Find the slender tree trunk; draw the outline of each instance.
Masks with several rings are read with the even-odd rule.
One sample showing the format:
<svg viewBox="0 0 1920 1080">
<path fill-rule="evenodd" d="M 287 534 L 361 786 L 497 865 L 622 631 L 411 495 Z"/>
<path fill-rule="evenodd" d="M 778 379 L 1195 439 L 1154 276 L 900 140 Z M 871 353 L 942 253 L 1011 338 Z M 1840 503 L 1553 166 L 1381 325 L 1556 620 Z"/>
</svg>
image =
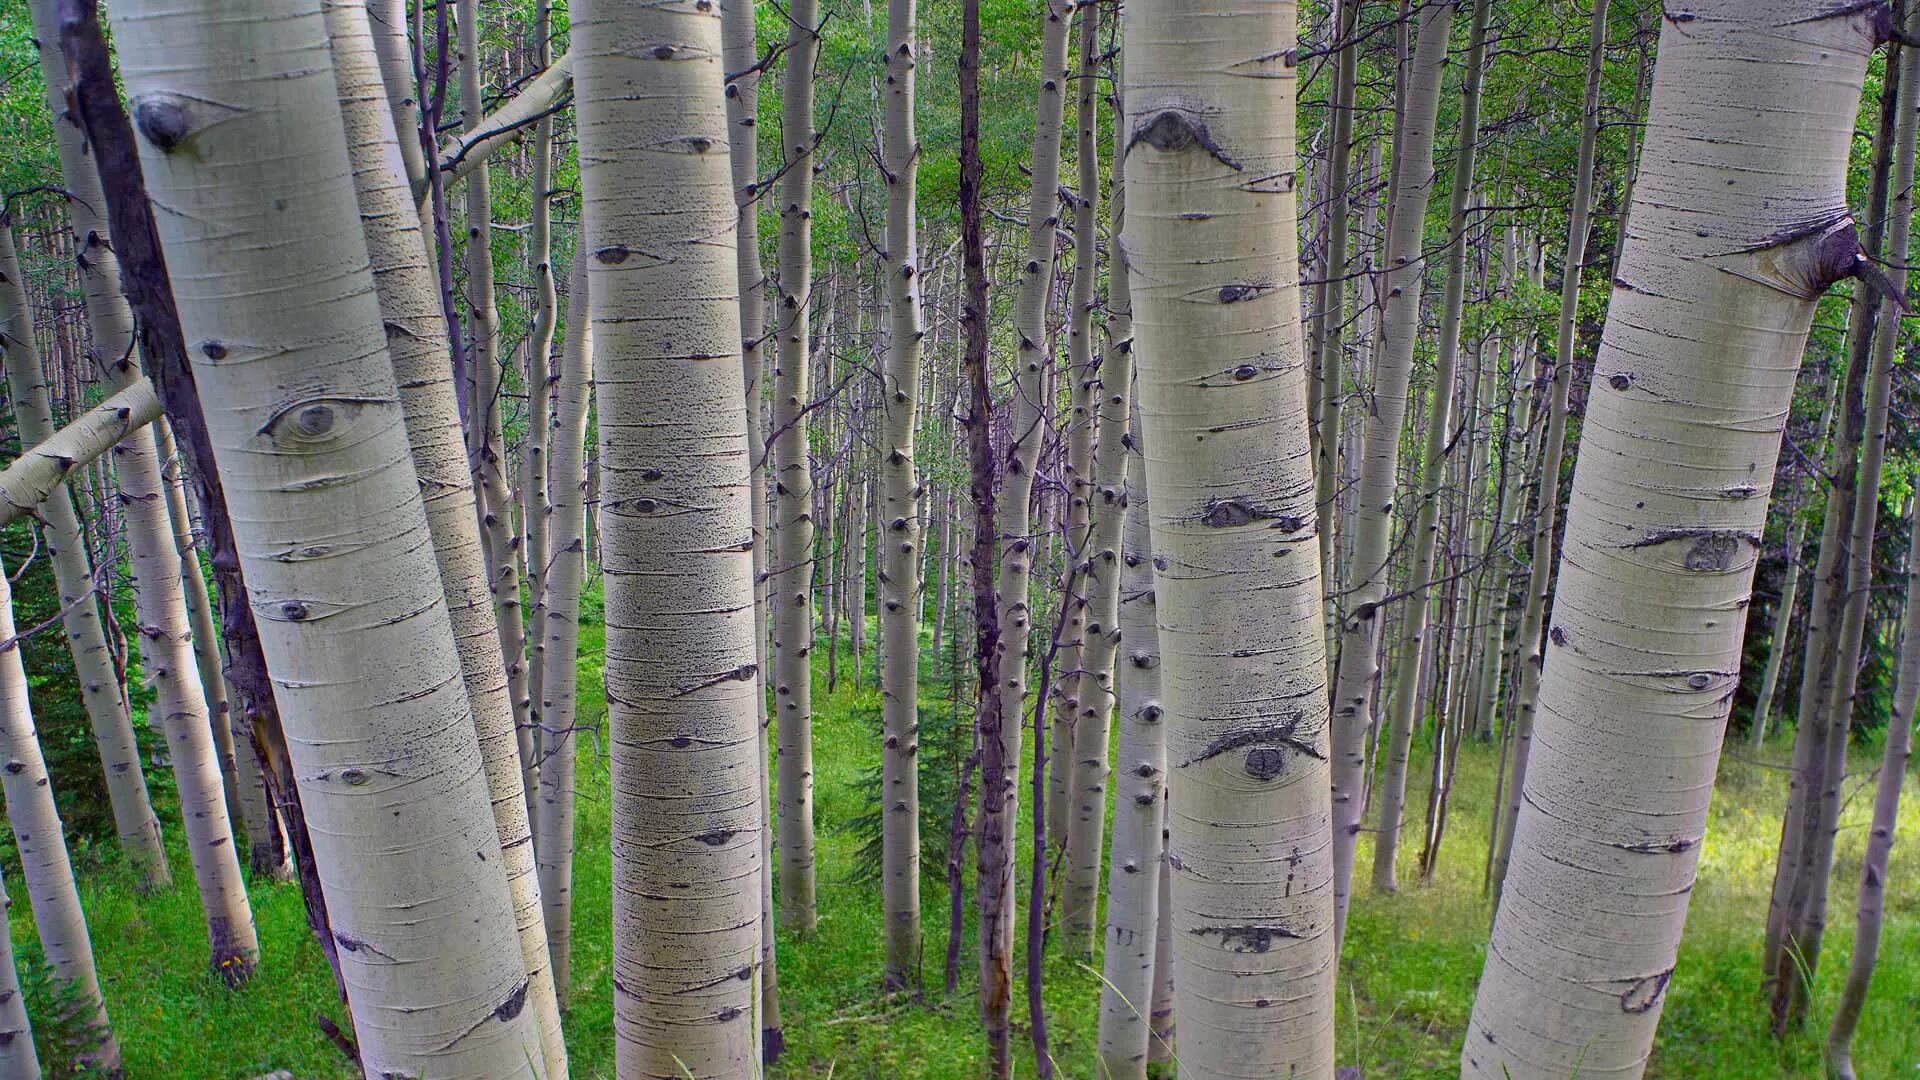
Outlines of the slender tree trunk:
<svg viewBox="0 0 1920 1080">
<path fill-rule="evenodd" d="M 774 861 L 771 793 L 770 722 L 766 691 L 770 674 L 768 556 L 770 517 L 767 484 L 767 443 L 762 421 L 767 291 L 761 260 L 758 219 L 757 122 L 760 78 L 752 0 L 722 0 L 723 53 L 726 71 L 731 73 L 726 90 L 731 176 L 736 201 L 737 263 L 742 346 L 742 371 L 751 472 L 751 491 L 757 679 L 759 802 L 765 844 L 760 879 L 761 1038 L 763 1063 L 771 1064 L 784 1048 L 776 975 L 773 885 Z"/>
<path fill-rule="evenodd" d="M 1548 411 L 1540 462 L 1527 589 L 1516 641 L 1517 689 L 1509 703 L 1513 733 L 1501 815 L 1503 822 L 1494 845 L 1490 877 L 1496 913 L 1499 907 L 1526 785 L 1539 692 L 1545 659 L 1542 636 L 1556 557 L 1555 535 L 1559 512 L 1559 483 L 1565 447 L 1569 391 L 1575 357 L 1579 291 L 1586 264 L 1606 33 L 1607 0 L 1596 0 L 1590 27 L 1587 77 L 1573 203 L 1569 211 L 1568 240 L 1562 265 L 1561 299 L 1554 366 L 1548 389 Z"/>
<path fill-rule="evenodd" d="M 1404 813 L 1407 764 L 1414 726 L 1427 699 L 1418 686 L 1422 652 L 1435 657 L 1445 638 L 1427 648 L 1430 579 L 1434 573 L 1439 513 L 1452 441 L 1452 399 L 1455 390 L 1467 270 L 1466 214 L 1473 187 L 1489 0 L 1476 0 L 1473 7 L 1448 218 L 1446 275 L 1441 307 L 1441 325 L 1422 455 L 1417 467 L 1416 506 L 1410 538 L 1411 554 L 1408 583 L 1395 664 L 1396 681 L 1387 719 L 1388 753 L 1378 785 L 1380 811 L 1374 849 L 1373 888 L 1388 893 L 1397 889 L 1395 863 Z M 1411 287 L 1416 296 L 1407 333 L 1418 335 L 1418 282 Z"/>
<path fill-rule="evenodd" d="M 1322 331 L 1317 340 L 1316 370 L 1319 374 L 1319 396 L 1313 403 L 1318 433 L 1315 492 L 1323 581 L 1339 582 L 1334 559 L 1336 539 L 1336 485 L 1340 476 L 1342 422 L 1345 301 L 1347 288 L 1352 124 L 1360 44 L 1349 40 L 1357 27 L 1362 0 L 1337 0 L 1332 31 L 1337 51 L 1334 80 L 1328 106 L 1331 112 L 1328 158 L 1327 231 L 1324 278 L 1317 291 Z"/>
<path fill-rule="evenodd" d="M 34 725 L 6 570 L 0 566 L 0 749 L 9 764 L 0 773 L 8 821 L 18 850 L 41 950 L 55 978 L 70 990 L 78 1018 L 87 1025 L 93 1043 L 77 1052 L 75 1064 L 90 1065 L 109 1076 L 120 1073 L 120 1052 L 109 1023 L 96 972 L 91 943 L 49 777 Z"/>
<path fill-rule="evenodd" d="M 162 407 L 151 383 L 141 379 L 124 391 L 115 394 L 42 441 L 25 449 L 0 472 L 0 526 L 20 517 L 37 514 L 42 504 L 62 490 L 76 474 L 85 482 L 84 471 L 117 446 L 134 431 L 160 419 Z"/>
<path fill-rule="evenodd" d="M 1676 960 L 1746 622 L 1725 617 L 1748 599 L 1778 446 L 1816 301 L 1834 280 L 1857 269 L 1860 249 L 1844 206 L 1847 158 L 1878 10 L 1835 11 L 1817 0 L 1754 5 L 1731 0 L 1694 0 L 1691 21 L 1664 21 L 1654 80 L 1642 176 L 1583 421 L 1584 452 L 1575 473 L 1533 748 L 1506 881 L 1462 1057 L 1463 1077 L 1527 1080 L 1583 1075 L 1641 1075 Z M 1609 814 L 1593 814 L 1596 790 L 1605 790 Z M 1703 321 L 1702 312 L 1734 312 L 1740 319 Z M 1737 95 L 1748 107 L 1730 112 L 1722 104 Z M 1763 66 L 1780 78 L 1754 80 Z"/>
<path fill-rule="evenodd" d="M 592 381 L 589 285 L 585 258 L 576 254 L 568 292 L 568 309 L 561 361 L 554 384 L 555 421 L 548 459 L 549 528 L 553 562 L 547 577 L 548 602 L 545 606 L 541 717 L 544 725 L 540 771 L 540 803 L 535 836 L 539 885 L 556 995 L 563 1005 L 569 994 L 573 863 L 579 716 L 577 685 L 580 599 L 586 572 L 585 440 Z"/>
<path fill-rule="evenodd" d="M 533 322 L 525 353 L 523 386 L 528 397 L 519 493 L 522 539 L 532 611 L 527 624 L 529 721 L 536 756 L 535 773 L 545 757 L 546 733 L 543 729 L 546 621 L 552 555 L 549 536 L 552 498 L 548 488 L 548 447 L 554 422 L 552 394 L 553 344 L 558 314 L 558 299 L 552 264 L 552 195 L 553 119 L 548 115 L 535 122 L 530 181 L 532 201 L 527 257 L 531 266 L 535 298 Z M 552 67 L 550 2 L 536 0 L 533 29 L 534 63 L 543 69 Z M 537 819 L 543 804 L 536 796 L 537 785 L 529 785 L 524 794 L 530 819 Z"/>
<path fill-rule="evenodd" d="M 1786 566 L 1785 579 L 1768 647 L 1767 658 L 1751 721 L 1750 742 L 1756 749 L 1764 744 L 1779 678 L 1789 647 L 1790 632 L 1797 602 L 1808 515 L 1795 507 L 1784 547 Z M 1815 443 L 1824 442 L 1829 434 L 1840 387 L 1839 380 L 1831 379 Z"/>
<path fill-rule="evenodd" d="M 1146 0 L 1129 9 L 1125 25 L 1128 213 L 1123 241 L 1132 289 L 1152 529 L 1170 799 L 1174 993 L 1184 1029 L 1178 1060 L 1182 1077 L 1334 1076 L 1334 937 L 1325 645 L 1299 292 L 1294 197 L 1295 5 L 1208 6 Z M 1207 32 L 1194 34 L 1194 16 L 1204 12 Z"/>
<path fill-rule="evenodd" d="M 657 8 L 592 0 L 574 7 L 578 96 L 599 440 L 608 640 L 606 682 L 612 745 L 616 1077 L 753 1077 L 761 1056 L 757 1006 L 763 845 L 760 798 L 750 462 L 740 354 L 735 203 L 725 129 L 719 9 Z M 656 49 L 634 50 L 633 41 L 674 42 L 672 64 Z"/>
<path fill-rule="evenodd" d="M 881 672 L 884 734 L 882 755 L 883 867 L 886 949 L 884 984 L 895 989 L 918 985 L 920 949 L 918 739 L 919 632 L 921 620 L 919 557 L 921 534 L 915 454 L 922 339 L 916 214 L 919 145 L 914 116 L 917 36 L 916 0 L 888 0 L 884 172 L 888 196 L 885 250 L 881 253 L 890 311 L 890 334 L 882 380 L 884 441 L 881 450 L 881 513 L 876 525 L 885 547 L 880 582 L 885 665 Z"/>
<path fill-rule="evenodd" d="M 1341 630 L 1339 670 L 1332 701 L 1335 733 L 1333 762 L 1335 942 L 1343 938 L 1356 844 L 1365 808 L 1366 745 L 1377 716 L 1376 685 L 1381 675 L 1378 658 L 1383 604 L 1388 594 L 1388 568 L 1402 434 L 1425 269 L 1422 246 L 1424 221 L 1434 182 L 1433 143 L 1453 9 L 1449 4 L 1423 7 L 1404 111 L 1395 133 L 1396 192 L 1391 199 L 1379 351 L 1367 421 L 1355 525 L 1355 555 L 1342 591 L 1350 597 Z"/>
<path fill-rule="evenodd" d="M 819 48 L 817 0 L 796 0 L 788 6 L 787 67 L 782 96 L 783 162 L 778 191 L 780 222 L 773 426 L 770 438 L 777 501 L 769 581 L 778 755 L 777 843 L 779 852 L 780 925 L 809 934 L 817 924 L 814 848 L 811 684 L 812 577 L 815 566 L 813 491 L 805 409 L 811 402 L 810 312 L 813 296 L 811 241 L 813 151 L 815 147 L 813 76 Z"/>
<path fill-rule="evenodd" d="M 0 880 L 0 1075 L 13 1080 L 40 1080 L 41 1071 L 24 998 L 21 991 L 11 938 L 9 910 L 12 902 Z"/>
<path fill-rule="evenodd" d="M 213 0 L 184 6 L 130 5 L 116 40 L 153 201 L 176 212 L 158 216 L 187 337 L 248 584 L 263 615 L 258 629 L 278 700 L 366 1071 L 523 1078 L 543 1057 L 520 950 L 473 718 L 428 536 L 362 234 L 321 9 L 303 0 L 239 5 Z M 334 267 L 333 288 L 313 288 L 311 266 Z M 234 243 L 271 232 L 276 243 Z"/>
</svg>

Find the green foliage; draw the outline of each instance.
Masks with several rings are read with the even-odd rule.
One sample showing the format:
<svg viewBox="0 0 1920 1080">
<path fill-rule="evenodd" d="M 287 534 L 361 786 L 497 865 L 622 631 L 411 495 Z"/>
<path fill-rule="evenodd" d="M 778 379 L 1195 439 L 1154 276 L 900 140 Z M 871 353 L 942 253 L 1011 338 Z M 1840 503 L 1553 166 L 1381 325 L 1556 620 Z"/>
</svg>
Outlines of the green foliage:
<svg viewBox="0 0 1920 1080">
<path fill-rule="evenodd" d="M 108 1075 L 83 1059 L 99 1042 L 88 1002 L 73 983 L 58 978 L 36 942 L 16 954 L 15 963 L 21 991 L 30 1019 L 35 1049 L 46 1080 L 103 1080 Z"/>
</svg>

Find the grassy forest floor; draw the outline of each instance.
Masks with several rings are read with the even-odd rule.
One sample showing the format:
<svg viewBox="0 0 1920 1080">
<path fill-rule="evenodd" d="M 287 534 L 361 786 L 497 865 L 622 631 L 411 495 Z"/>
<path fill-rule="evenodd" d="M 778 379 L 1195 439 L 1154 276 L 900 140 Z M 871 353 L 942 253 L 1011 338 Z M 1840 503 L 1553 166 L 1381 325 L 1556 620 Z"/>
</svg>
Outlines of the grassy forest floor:
<svg viewBox="0 0 1920 1080">
<path fill-rule="evenodd" d="M 983 1076 L 985 1055 L 973 1004 L 971 912 L 959 994 L 939 994 L 946 937 L 944 868 L 929 863 L 924 888 L 926 997 L 880 994 L 881 918 L 877 886 L 857 882 L 851 870 L 865 838 L 846 824 L 867 810 L 867 776 L 877 763 L 879 700 L 869 660 L 857 689 L 845 677 L 827 694 L 823 643 L 814 705 L 821 925 L 810 941 L 780 935 L 778 966 L 788 1050 L 773 1076 L 953 1080 Z M 340 1055 L 321 1035 L 315 1016 L 345 1017 L 293 885 L 256 885 L 251 892 L 265 957 L 254 980 L 238 993 L 223 989 L 204 968 L 204 934 L 184 849 L 174 843 L 175 886 L 160 896 L 141 896 L 108 844 L 77 853 L 76 861 L 107 1000 L 131 1078 L 247 1078 L 283 1068 L 301 1080 L 351 1076 Z M 1854 897 L 1877 755 L 1862 747 L 1854 762 L 1834 879 L 1832 926 L 1816 989 L 1816 1024 L 1780 1043 L 1767 1035 L 1758 978 L 1758 953 L 1786 784 L 1781 743 L 1755 757 L 1740 743 L 1724 759 L 1688 925 L 1649 1076 L 1695 1080 L 1820 1076 L 1818 1047 L 1851 947 Z M 1495 767 L 1491 747 L 1467 746 L 1452 800 L 1452 821 L 1434 882 L 1420 885 L 1414 862 L 1429 770 L 1416 760 L 1409 795 L 1412 830 L 1398 895 L 1357 894 L 1339 990 L 1341 1062 L 1360 1064 L 1372 1079 L 1453 1076 L 1487 937 L 1488 905 L 1479 891 Z M 581 747 L 572 1007 L 565 1019 L 574 1075 L 585 1080 L 612 1077 L 609 810 L 604 743 Z M 1888 888 L 1889 926 L 1855 1058 L 1863 1077 L 1914 1076 L 1920 1060 L 1920 814 L 1905 814 Z M 1099 991 L 1098 970 L 1055 955 L 1047 964 L 1048 1020 L 1060 1076 L 1092 1078 Z M 606 711 L 599 693 L 603 636 L 594 595 L 582 633 L 582 723 L 600 723 Z M 11 858 L 15 947 L 33 950 L 33 926 Z M 928 657 L 923 676 L 943 709 L 947 671 Z M 1019 1076 L 1034 1073 L 1022 1011 L 1016 1057 Z M 1372 854 L 1363 841 L 1359 861 L 1363 876 Z M 1023 768 L 1022 818 L 1029 809 Z"/>
</svg>

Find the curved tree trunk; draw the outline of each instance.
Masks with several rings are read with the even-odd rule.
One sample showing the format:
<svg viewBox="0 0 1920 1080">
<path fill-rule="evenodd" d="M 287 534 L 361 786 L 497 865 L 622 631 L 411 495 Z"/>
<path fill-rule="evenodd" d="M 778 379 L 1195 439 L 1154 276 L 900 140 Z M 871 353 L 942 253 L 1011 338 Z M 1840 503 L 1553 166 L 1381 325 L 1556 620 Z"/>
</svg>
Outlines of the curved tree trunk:
<svg viewBox="0 0 1920 1080">
<path fill-rule="evenodd" d="M 548 1080 L 566 1076 L 567 1064 L 505 672 L 501 662 L 469 472 L 463 446 L 438 285 L 420 233 L 406 179 L 396 167 L 398 134 L 392 129 L 365 7 L 359 0 L 324 0 L 359 209 L 383 320 L 392 328 L 388 347 L 415 470 L 422 479 L 427 523 L 474 722 L 513 910 L 517 938 L 528 978 L 527 1003 L 537 1024 Z"/>
<path fill-rule="evenodd" d="M 158 216 L 201 396 L 279 704 L 365 1070 L 481 1078 L 547 1076 L 534 1017 L 523 1006 L 529 991 L 473 718 L 435 561 L 358 214 L 321 7 L 306 0 L 241 4 L 213 0 L 184 5 L 131 4 L 116 39 L 153 201 L 177 212 Z M 315 289 L 314 267 L 322 268 L 331 287 Z M 272 234 L 275 243 L 233 241 Z"/>
<path fill-rule="evenodd" d="M 1365 809 L 1366 744 L 1377 717 L 1382 605 L 1388 594 L 1388 568 L 1399 458 L 1425 270 L 1422 245 L 1426 212 L 1436 178 L 1433 166 L 1433 144 L 1453 6 L 1437 4 L 1423 7 L 1404 111 L 1395 134 L 1396 191 L 1391 201 L 1384 297 L 1371 407 L 1367 417 L 1355 524 L 1355 551 L 1343 589 L 1348 598 L 1331 709 L 1334 718 L 1332 784 L 1335 820 L 1333 840 L 1334 940 L 1343 937 L 1357 839 Z"/>
<path fill-rule="evenodd" d="M 548 446 L 553 425 L 552 347 L 558 315 L 556 286 L 552 265 L 552 196 L 553 120 L 549 115 L 535 121 L 530 182 L 532 200 L 527 257 L 533 275 L 534 317 L 524 356 L 523 387 L 528 397 L 519 491 L 521 541 L 525 555 L 527 591 L 533 605 L 527 622 L 529 718 L 537 772 L 546 756 L 547 731 L 543 730 L 545 614 L 549 598 L 551 494 L 548 490 Z M 552 67 L 550 3 L 546 0 L 536 0 L 533 28 L 534 64 L 547 69 Z M 536 784 L 526 787 L 525 799 L 530 819 L 536 819 L 543 805 Z"/>
<path fill-rule="evenodd" d="M 883 155 L 888 198 L 885 250 L 881 252 L 890 311 L 890 334 L 882 379 L 883 439 L 880 470 L 882 510 L 876 527 L 884 541 L 880 599 L 884 664 L 881 673 L 883 706 L 882 805 L 884 824 L 882 851 L 886 949 L 884 985 L 897 988 L 917 984 L 920 946 L 920 808 L 917 777 L 920 598 L 919 552 L 921 535 L 915 453 L 922 338 L 916 217 L 919 145 L 914 115 L 917 41 L 916 0 L 889 0 L 886 60 L 886 107 Z"/>
<path fill-rule="evenodd" d="M 780 926 L 809 934 L 817 924 L 814 852 L 811 671 L 814 550 L 813 490 L 805 409 L 810 402 L 810 310 L 812 299 L 811 223 L 812 207 L 814 68 L 819 48 L 817 0 L 797 0 L 788 7 L 787 70 L 782 94 L 784 154 L 778 192 L 780 221 L 773 430 L 769 436 L 776 496 L 769 588 L 778 752 L 777 844 L 779 853 Z"/>
<path fill-rule="evenodd" d="M 1462 1057 L 1463 1077 L 1542 1080 L 1570 1075 L 1641 1075 L 1676 959 L 1746 623 L 1724 613 L 1743 609 L 1749 595 L 1779 442 L 1816 301 L 1835 279 L 1854 270 L 1858 251 L 1844 197 L 1849 145 L 1878 12 L 1803 0 L 1756 5 L 1736 0 L 1694 0 L 1690 20 L 1664 22 L 1653 85 L 1643 169 L 1586 410 L 1533 741 L 1508 872 Z M 1592 813 L 1595 785 L 1608 791 L 1609 814 Z"/>
<path fill-rule="evenodd" d="M 756 1020 L 763 846 L 759 785 L 757 679 L 748 446 L 740 351 L 734 202 L 725 130 L 720 11 L 713 7 L 654 7 L 590 0 L 573 8 L 584 205 L 602 488 L 600 504 L 607 614 L 606 684 L 612 745 L 615 1075 L 623 1080 L 673 1076 L 729 1078 L 756 1075 L 761 1035 Z M 673 42 L 637 51 L 632 42 Z"/>
<path fill-rule="evenodd" d="M 1152 525 L 1171 821 L 1169 846 L 1176 1004 L 1184 1031 L 1177 1057 L 1182 1077 L 1333 1077 L 1335 953 L 1323 596 L 1318 551 L 1297 259 L 1294 176 L 1295 6 L 1284 2 L 1245 7 L 1138 0 L 1126 17 L 1127 217 L 1123 247 L 1129 260 Z"/>
<path fill-rule="evenodd" d="M 120 1072 L 120 1052 L 109 1023 L 96 972 L 91 943 L 50 782 L 31 713 L 27 681 L 13 614 L 8 573 L 0 566 L 0 750 L 9 764 L 0 773 L 8 821 L 17 847 L 42 952 L 56 979 L 70 987 L 77 1012 L 98 1041 L 78 1054 L 76 1064 L 89 1064 L 110 1076 Z"/>
</svg>

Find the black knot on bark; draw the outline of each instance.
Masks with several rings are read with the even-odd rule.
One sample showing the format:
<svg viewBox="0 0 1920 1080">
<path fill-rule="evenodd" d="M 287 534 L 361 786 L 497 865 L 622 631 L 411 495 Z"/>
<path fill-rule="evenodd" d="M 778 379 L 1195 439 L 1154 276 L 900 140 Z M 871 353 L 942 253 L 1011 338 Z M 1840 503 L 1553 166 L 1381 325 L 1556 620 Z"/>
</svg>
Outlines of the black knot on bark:
<svg viewBox="0 0 1920 1080">
<path fill-rule="evenodd" d="M 1205 525 L 1216 528 L 1245 525 L 1251 522 L 1259 515 L 1251 505 L 1242 499 L 1231 498 L 1213 500 L 1201 518 Z"/>
<path fill-rule="evenodd" d="M 164 152 L 169 152 L 184 141 L 191 128 L 191 118 L 185 103 L 168 96 L 144 97 L 133 104 L 133 124 L 148 141 Z"/>
<path fill-rule="evenodd" d="M 227 347 L 222 343 L 216 340 L 208 340 L 201 345 L 201 350 L 206 357 L 213 360 L 224 359 L 229 353 Z"/>
<path fill-rule="evenodd" d="M 677 49 L 673 46 L 669 44 L 660 44 L 649 50 L 649 54 L 654 58 L 663 60 L 672 58 L 677 53 Z"/>
<path fill-rule="evenodd" d="M 617 265 L 623 263 L 630 256 L 631 252 L 625 245 L 616 244 L 595 251 L 595 258 L 604 265 Z"/>
<path fill-rule="evenodd" d="M 1225 153 L 1211 135 L 1202 119 L 1174 109 L 1164 109 L 1138 121 L 1126 148 L 1129 152 L 1137 144 L 1143 142 L 1154 148 L 1171 152 L 1180 151 L 1197 146 L 1222 163 L 1237 171 L 1243 166 Z"/>
<path fill-rule="evenodd" d="M 1631 375 L 1623 372 L 1614 374 L 1608 377 L 1608 383 L 1614 390 L 1625 391 L 1631 386 Z"/>
</svg>

